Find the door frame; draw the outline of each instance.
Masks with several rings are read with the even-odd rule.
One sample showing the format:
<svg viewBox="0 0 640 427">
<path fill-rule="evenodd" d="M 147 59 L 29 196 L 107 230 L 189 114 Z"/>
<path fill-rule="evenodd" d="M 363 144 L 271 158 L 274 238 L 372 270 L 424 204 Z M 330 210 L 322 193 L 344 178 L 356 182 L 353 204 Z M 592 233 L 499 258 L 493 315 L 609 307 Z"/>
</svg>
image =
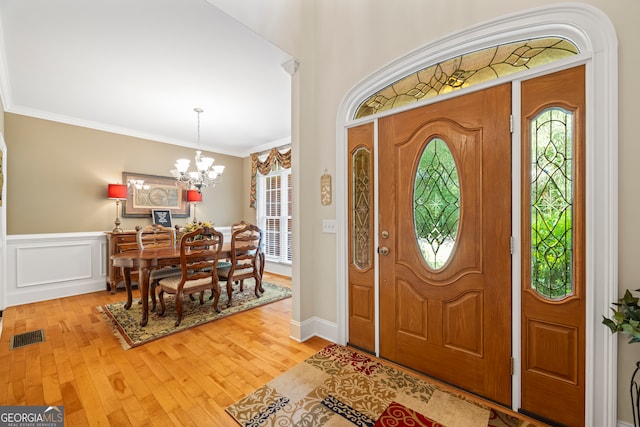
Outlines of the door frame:
<svg viewBox="0 0 640 427">
<path fill-rule="evenodd" d="M 346 344 L 348 328 L 347 250 L 348 246 L 347 138 L 347 127 L 374 121 L 374 145 L 377 151 L 377 118 L 425 105 L 509 81 L 513 82 L 513 99 L 514 131 L 512 135 L 513 147 L 513 235 L 514 239 L 513 268 L 513 354 L 516 360 L 513 381 L 513 409 L 517 410 L 520 403 L 520 255 L 519 250 L 520 204 L 520 176 L 519 81 L 581 64 L 586 64 L 586 91 L 588 102 L 586 114 L 586 199 L 586 266 L 586 365 L 585 380 L 586 426 L 615 425 L 617 409 L 617 337 L 599 324 L 601 315 L 609 312 L 609 303 L 618 299 L 618 274 L 617 259 L 618 245 L 617 118 L 618 114 L 617 39 L 613 24 L 603 12 L 591 5 L 572 3 L 545 6 L 498 18 L 439 39 L 385 66 L 356 85 L 344 98 L 337 116 L 336 139 L 336 268 L 337 298 L 336 315 L 337 343 Z M 548 35 L 559 35 L 570 39 L 579 49 L 579 55 L 520 73 L 358 120 L 351 120 L 361 102 L 376 91 L 401 77 L 448 58 L 501 43 Z M 374 226 L 374 244 L 377 248 L 378 222 Z M 377 196 L 377 166 L 374 166 L 374 187 Z M 378 218 L 377 198 L 373 217 Z M 380 354 L 378 340 L 376 336 L 376 354 Z M 379 318 L 376 311 L 376 335 Z M 376 282 L 376 310 L 378 306 Z"/>
</svg>

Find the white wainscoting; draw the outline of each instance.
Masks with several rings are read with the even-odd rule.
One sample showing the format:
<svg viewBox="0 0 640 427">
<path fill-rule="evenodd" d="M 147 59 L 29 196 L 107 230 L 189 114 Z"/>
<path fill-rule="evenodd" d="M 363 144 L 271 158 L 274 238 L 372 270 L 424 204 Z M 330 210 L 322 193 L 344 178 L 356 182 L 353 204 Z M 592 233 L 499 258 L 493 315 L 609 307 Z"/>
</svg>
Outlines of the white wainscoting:
<svg viewBox="0 0 640 427">
<path fill-rule="evenodd" d="M 0 298 L 0 310 L 4 310 L 6 307 L 105 290 L 106 290 L 106 258 L 107 254 L 106 239 L 103 232 L 86 232 L 81 233 L 32 234 L 28 235 L 8 235 L 6 241 L 6 281 L 0 295 L 4 294 L 4 298 Z M 290 269 L 280 269 L 278 265 L 267 264 L 265 270 L 279 274 L 290 276 Z M 231 226 L 225 226 L 215 228 L 223 233 L 225 241 L 229 241 L 231 236 Z"/>
<path fill-rule="evenodd" d="M 8 235 L 6 242 L 6 280 L 4 292 L 6 297 L 2 309 L 12 306 L 70 296 L 99 291 L 106 291 L 106 238 L 103 232 L 15 235 Z"/>
</svg>

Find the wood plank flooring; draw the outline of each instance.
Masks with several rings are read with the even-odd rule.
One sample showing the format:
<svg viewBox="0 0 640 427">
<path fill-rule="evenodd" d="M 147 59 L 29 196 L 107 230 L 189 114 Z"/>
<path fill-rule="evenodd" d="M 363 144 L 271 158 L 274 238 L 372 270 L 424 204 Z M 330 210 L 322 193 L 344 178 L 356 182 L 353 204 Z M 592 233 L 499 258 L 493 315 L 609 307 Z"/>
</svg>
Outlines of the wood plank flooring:
<svg viewBox="0 0 640 427">
<path fill-rule="evenodd" d="M 67 426 L 128 426 L 232 426 L 236 424 L 224 408 L 311 356 L 329 343 L 324 339 L 314 338 L 302 343 L 289 338 L 291 299 L 282 300 L 259 308 L 231 316 L 125 351 L 120 345 L 96 306 L 124 300 L 127 295 L 121 290 L 113 296 L 107 291 L 6 308 L 3 312 L 2 333 L 0 341 L 0 405 L 64 405 Z M 45 335 L 44 342 L 9 350 L 11 336 L 43 328 Z M 290 284 L 289 279 L 265 274 L 265 280 L 286 285 Z"/>
<path fill-rule="evenodd" d="M 64 406 L 66 426 L 237 426 L 235 422 L 223 409 L 314 354 L 330 342 L 316 337 L 302 343 L 289 338 L 289 324 L 291 317 L 291 299 L 287 299 L 199 326 L 126 351 L 122 349 L 97 306 L 127 299 L 123 289 L 114 294 L 105 291 L 6 308 L 3 313 L 0 347 L 0 405 L 49 405 Z M 39 329 L 44 329 L 46 341 L 9 350 L 11 336 Z M 265 280 L 290 287 L 289 278 L 265 274 Z M 498 407 L 490 402 L 482 401 L 486 405 Z M 463 392 L 471 399 L 482 400 Z M 437 384 L 434 380 L 422 377 Z"/>
</svg>

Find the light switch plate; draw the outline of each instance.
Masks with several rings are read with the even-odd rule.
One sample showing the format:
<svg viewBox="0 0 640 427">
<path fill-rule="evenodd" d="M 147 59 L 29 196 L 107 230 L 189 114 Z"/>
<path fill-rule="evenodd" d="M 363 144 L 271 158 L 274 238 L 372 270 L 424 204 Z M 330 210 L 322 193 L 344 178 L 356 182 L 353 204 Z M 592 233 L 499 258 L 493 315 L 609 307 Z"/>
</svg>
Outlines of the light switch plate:
<svg viewBox="0 0 640 427">
<path fill-rule="evenodd" d="M 335 234 L 336 232 L 336 220 L 334 219 L 323 219 L 323 227 L 322 229 L 323 233 L 331 233 Z"/>
</svg>

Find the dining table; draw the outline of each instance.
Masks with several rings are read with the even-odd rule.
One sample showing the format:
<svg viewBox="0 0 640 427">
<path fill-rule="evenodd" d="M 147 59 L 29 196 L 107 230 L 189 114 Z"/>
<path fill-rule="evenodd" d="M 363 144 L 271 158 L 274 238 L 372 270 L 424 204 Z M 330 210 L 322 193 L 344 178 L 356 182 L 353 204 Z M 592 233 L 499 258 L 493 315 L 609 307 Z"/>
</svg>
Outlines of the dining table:
<svg viewBox="0 0 640 427">
<path fill-rule="evenodd" d="M 132 302 L 131 269 L 137 269 L 139 273 L 138 278 L 138 286 L 141 294 L 142 314 L 140 325 L 145 327 L 148 322 L 149 302 L 149 272 L 153 269 L 180 264 L 180 246 L 174 247 L 161 247 L 133 250 L 129 250 L 112 255 L 111 257 L 114 267 L 122 268 L 125 281 L 125 286 L 127 294 L 127 300 L 124 307 L 127 309 L 131 308 Z M 219 256 L 219 260 L 231 258 L 231 242 L 224 242 Z"/>
</svg>

